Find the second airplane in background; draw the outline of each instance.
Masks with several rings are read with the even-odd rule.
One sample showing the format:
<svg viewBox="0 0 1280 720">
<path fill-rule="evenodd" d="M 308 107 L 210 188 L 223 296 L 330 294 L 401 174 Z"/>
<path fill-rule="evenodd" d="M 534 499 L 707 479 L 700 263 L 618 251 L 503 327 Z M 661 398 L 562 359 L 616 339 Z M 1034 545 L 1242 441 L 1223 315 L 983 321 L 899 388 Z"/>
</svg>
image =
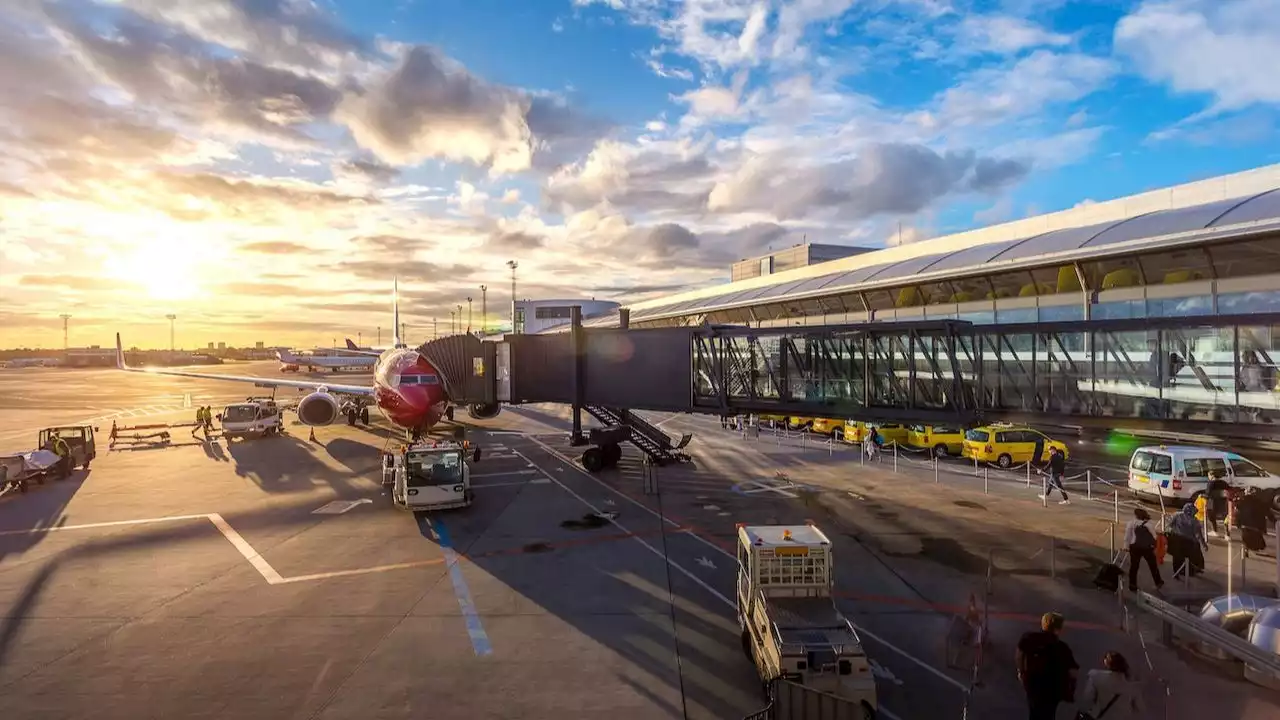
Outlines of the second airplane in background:
<svg viewBox="0 0 1280 720">
<path fill-rule="evenodd" d="M 345 368 L 365 370 L 376 365 L 377 357 L 365 354 L 327 355 L 298 355 L 286 350 L 276 352 L 283 372 L 296 372 L 303 368 L 312 371 L 319 369 L 326 369 L 333 373 Z"/>
</svg>

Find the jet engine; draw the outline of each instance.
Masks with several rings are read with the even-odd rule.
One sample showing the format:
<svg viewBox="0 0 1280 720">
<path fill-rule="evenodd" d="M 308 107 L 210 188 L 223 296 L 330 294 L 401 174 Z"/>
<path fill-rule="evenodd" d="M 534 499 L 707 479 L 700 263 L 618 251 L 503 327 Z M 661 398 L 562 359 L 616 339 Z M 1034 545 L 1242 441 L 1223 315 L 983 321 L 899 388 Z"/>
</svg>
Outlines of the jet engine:
<svg viewBox="0 0 1280 720">
<path fill-rule="evenodd" d="M 469 416 L 475 419 L 487 419 L 495 417 L 501 412 L 501 405 L 497 403 L 488 404 L 476 403 L 468 406 L 468 412 Z"/>
<path fill-rule="evenodd" d="M 328 392 L 321 390 L 306 395 L 298 404 L 296 412 L 300 422 L 308 426 L 326 426 L 332 424 L 339 416 L 340 403 Z"/>
</svg>

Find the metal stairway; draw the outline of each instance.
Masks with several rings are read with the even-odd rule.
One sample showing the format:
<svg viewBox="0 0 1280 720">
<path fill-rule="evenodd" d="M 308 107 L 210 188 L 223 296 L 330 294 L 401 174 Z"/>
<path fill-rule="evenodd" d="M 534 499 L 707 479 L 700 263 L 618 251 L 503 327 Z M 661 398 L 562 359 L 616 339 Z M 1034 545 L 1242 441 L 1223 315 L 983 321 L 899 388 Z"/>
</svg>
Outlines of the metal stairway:
<svg viewBox="0 0 1280 720">
<path fill-rule="evenodd" d="M 596 405 L 587 405 L 582 408 L 606 427 L 626 427 L 630 429 L 628 440 L 657 464 L 665 464 L 671 462 L 687 462 L 691 459 L 683 450 L 692 439 L 693 433 L 685 433 L 678 443 L 673 443 L 665 432 L 626 409 L 619 409 Z"/>
</svg>

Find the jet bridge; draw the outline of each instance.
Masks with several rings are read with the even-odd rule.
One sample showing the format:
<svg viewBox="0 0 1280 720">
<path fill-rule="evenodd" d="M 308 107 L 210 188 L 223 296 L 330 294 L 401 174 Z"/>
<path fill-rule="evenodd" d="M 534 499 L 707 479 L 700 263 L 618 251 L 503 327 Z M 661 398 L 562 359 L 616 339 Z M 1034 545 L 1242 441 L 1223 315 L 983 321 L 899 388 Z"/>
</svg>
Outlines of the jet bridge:
<svg viewBox="0 0 1280 720">
<path fill-rule="evenodd" d="M 1119 425 L 1236 436 L 1272 437 L 1280 416 L 1280 315 L 1265 314 L 981 325 L 955 320 L 773 328 L 718 326 L 641 329 L 615 328 L 585 329 L 575 314 L 570 333 L 507 336 L 497 343 L 449 337 L 423 346 L 424 353 L 447 376 L 445 382 L 455 402 L 495 413 L 500 403 L 562 403 L 574 406 L 574 436 L 584 443 L 579 412 L 585 408 L 608 426 L 629 426 L 633 441 L 655 459 L 672 460 L 689 439 L 674 440 L 628 412 L 634 410 L 732 415 L 755 413 L 933 424 L 966 424 L 1003 420 L 1111 427 Z"/>
</svg>

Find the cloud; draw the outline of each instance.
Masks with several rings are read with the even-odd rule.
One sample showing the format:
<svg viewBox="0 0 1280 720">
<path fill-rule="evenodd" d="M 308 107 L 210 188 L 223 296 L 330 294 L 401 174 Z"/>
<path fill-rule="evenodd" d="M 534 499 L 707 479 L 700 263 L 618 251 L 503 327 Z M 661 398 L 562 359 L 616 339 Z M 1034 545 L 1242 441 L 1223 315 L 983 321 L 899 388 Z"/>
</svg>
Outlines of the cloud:
<svg viewBox="0 0 1280 720">
<path fill-rule="evenodd" d="M 1280 23 L 1273 0 L 1238 0 L 1234 2 L 1219 0 L 1146 0 L 1133 12 L 1120 20 L 1115 26 L 1114 43 L 1117 52 L 1131 59 L 1138 71 L 1150 81 L 1167 83 L 1175 92 L 1208 94 L 1218 110 L 1237 110 L 1259 103 L 1280 103 L 1280 82 L 1274 68 L 1280 67 Z"/>
<path fill-rule="evenodd" d="M 955 36 L 955 49 L 962 54 L 976 54 L 989 53 L 1005 55 L 1012 55 L 1028 49 L 1049 46 L 1064 46 L 1071 43 L 1071 36 L 1047 30 L 1028 20 L 1007 15 L 983 15 L 972 14 L 964 16 L 958 25 Z"/>
<path fill-rule="evenodd" d="M 431 247 L 432 243 L 428 240 L 421 238 L 384 234 L 382 235 L 360 236 L 352 237 L 352 242 L 363 249 L 378 253 L 384 253 L 401 254 L 407 257 L 411 255 L 416 251 Z"/>
<path fill-rule="evenodd" d="M 430 47 L 419 46 L 409 50 L 394 69 L 367 88 L 353 92 L 340 105 L 335 116 L 350 128 L 357 143 L 389 162 L 405 166 L 430 158 L 469 162 L 490 167 L 496 173 L 528 170 L 543 142 L 551 143 L 594 127 L 561 103 L 482 80 Z"/>
<path fill-rule="evenodd" d="M 547 238 L 526 232 L 516 231 L 507 231 L 492 233 L 486 243 L 487 247 L 495 251 L 503 252 L 535 249 L 545 246 Z"/>
<path fill-rule="evenodd" d="M 299 142 L 310 141 L 303 129 L 308 123 L 329 118 L 341 97 L 341 91 L 318 78 L 291 70 L 268 66 L 244 57 L 229 57 L 212 52 L 196 38 L 125 9 L 100 17 L 82 15 L 60 5 L 51 5 L 49 12 L 52 23 L 62 33 L 72 54 L 99 77 L 126 92 L 138 104 L 171 113 L 187 121 L 202 124 L 220 124 L 227 127 Z M 111 22 L 105 29 L 101 22 Z"/>
<path fill-rule="evenodd" d="M 1098 90 L 1117 73 L 1118 68 L 1112 60 L 1086 55 L 1038 50 L 1006 68 L 984 68 L 974 72 L 958 85 L 943 92 L 937 102 L 941 122 L 950 125 L 992 125 L 1018 118 L 1036 116 L 1054 104 L 1074 102 Z"/>
<path fill-rule="evenodd" d="M 289 241 L 262 241 L 240 245 L 239 249 L 246 252 L 251 252 L 277 255 L 304 254 L 316 252 L 315 247 Z"/>
<path fill-rule="evenodd" d="M 972 152 L 939 154 L 926 146 L 907 144 L 875 144 L 867 147 L 855 158 L 813 167 L 796 167 L 792 159 L 784 156 L 758 156 L 743 164 L 733 176 L 717 184 L 710 194 L 707 205 L 710 210 L 744 211 L 749 210 L 767 211 L 780 220 L 802 217 L 826 208 L 847 219 L 865 219 L 880 214 L 912 214 L 950 194 L 974 191 L 990 192 L 1023 177 L 1029 168 L 1019 161 L 979 158 Z"/>
<path fill-rule="evenodd" d="M 268 181 L 235 179 L 208 172 L 184 173 L 166 170 L 155 173 L 152 177 L 157 187 L 168 194 L 166 210 L 180 217 L 191 219 L 222 215 L 256 222 L 279 223 L 283 214 L 377 205 L 381 202 L 374 197 L 347 195 L 301 181 Z"/>
<path fill-rule="evenodd" d="M 34 287 L 63 288 L 71 290 L 93 290 L 112 289 L 121 285 L 118 280 L 92 276 L 60 274 L 56 275 L 25 275 L 20 278 L 19 285 Z"/>
<path fill-rule="evenodd" d="M 615 207 L 646 211 L 664 210 L 690 212 L 704 210 L 714 177 L 715 169 L 708 158 L 706 144 L 685 140 L 644 142 L 632 145 L 609 140 L 601 141 L 583 161 L 567 167 L 548 178 L 542 190 L 546 202 L 582 209 L 606 201 Z"/>
<path fill-rule="evenodd" d="M 357 278 L 384 281 L 389 283 L 393 277 L 398 277 L 401 283 L 410 282 L 437 283 L 467 279 L 475 272 L 475 268 L 464 264 L 450 264 L 407 260 L 351 260 L 338 263 L 331 268 L 336 271 Z"/>
<path fill-rule="evenodd" d="M 289 284 L 260 282 L 234 282 L 221 284 L 217 289 L 221 292 L 234 295 L 269 297 L 303 296 L 310 292 L 308 288 Z"/>
<path fill-rule="evenodd" d="M 399 177 L 400 171 L 394 167 L 374 159 L 353 159 L 340 162 L 334 164 L 333 169 L 335 177 L 358 180 L 372 184 L 381 185 L 389 184 Z"/>
</svg>

